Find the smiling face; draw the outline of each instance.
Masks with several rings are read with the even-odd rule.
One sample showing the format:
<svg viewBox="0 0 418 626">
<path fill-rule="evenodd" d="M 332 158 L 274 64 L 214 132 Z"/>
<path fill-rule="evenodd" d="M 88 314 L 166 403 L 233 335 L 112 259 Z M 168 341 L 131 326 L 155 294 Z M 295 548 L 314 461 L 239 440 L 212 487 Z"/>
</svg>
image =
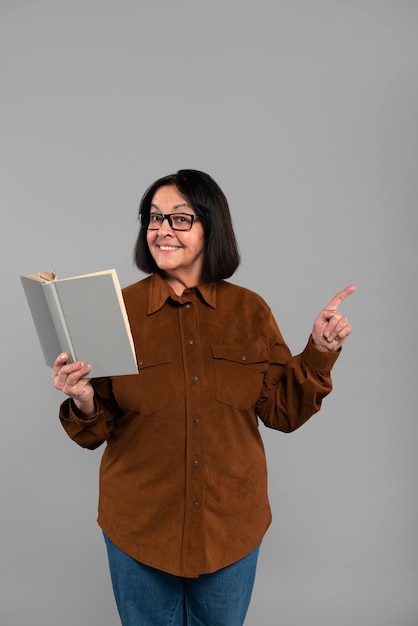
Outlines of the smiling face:
<svg viewBox="0 0 418 626">
<path fill-rule="evenodd" d="M 146 236 L 149 250 L 157 265 L 178 295 L 182 295 L 184 288 L 193 287 L 200 284 L 204 257 L 204 246 L 205 242 L 203 224 L 198 220 L 194 221 L 191 230 L 185 231 L 173 230 L 166 218 L 158 230 L 148 230 Z M 149 213 L 159 213 L 163 214 L 178 213 L 196 214 L 193 209 L 184 197 L 180 193 L 176 186 L 161 186 L 156 192 L 153 197 Z"/>
</svg>

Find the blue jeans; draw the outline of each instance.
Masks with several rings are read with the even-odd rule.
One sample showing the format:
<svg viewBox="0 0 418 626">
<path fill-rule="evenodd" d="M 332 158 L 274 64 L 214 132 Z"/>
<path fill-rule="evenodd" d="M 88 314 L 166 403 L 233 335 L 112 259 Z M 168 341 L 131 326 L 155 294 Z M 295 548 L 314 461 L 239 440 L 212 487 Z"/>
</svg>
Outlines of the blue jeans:
<svg viewBox="0 0 418 626">
<path fill-rule="evenodd" d="M 185 578 L 169 574 L 142 564 L 121 551 L 104 534 L 108 555 L 113 588 L 122 626 L 242 626 L 249 604 L 254 583 L 259 547 L 243 559 L 212 574 L 206 574 L 196 578 Z"/>
</svg>

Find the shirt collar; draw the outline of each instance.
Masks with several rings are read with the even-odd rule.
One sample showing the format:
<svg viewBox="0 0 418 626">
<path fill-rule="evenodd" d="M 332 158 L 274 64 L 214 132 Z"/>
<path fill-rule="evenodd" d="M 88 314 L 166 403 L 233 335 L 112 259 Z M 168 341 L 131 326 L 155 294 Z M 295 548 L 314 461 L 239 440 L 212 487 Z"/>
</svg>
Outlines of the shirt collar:
<svg viewBox="0 0 418 626">
<path fill-rule="evenodd" d="M 168 298 L 172 298 L 174 301 L 181 302 L 187 300 L 187 294 L 189 290 L 185 290 L 184 296 L 176 296 L 169 284 L 160 274 L 153 274 L 151 277 L 151 282 L 149 294 L 148 310 L 148 314 L 151 314 L 159 310 L 164 305 Z M 198 292 L 205 303 L 212 308 L 216 308 L 216 283 L 207 283 L 198 286 L 194 289 Z"/>
</svg>

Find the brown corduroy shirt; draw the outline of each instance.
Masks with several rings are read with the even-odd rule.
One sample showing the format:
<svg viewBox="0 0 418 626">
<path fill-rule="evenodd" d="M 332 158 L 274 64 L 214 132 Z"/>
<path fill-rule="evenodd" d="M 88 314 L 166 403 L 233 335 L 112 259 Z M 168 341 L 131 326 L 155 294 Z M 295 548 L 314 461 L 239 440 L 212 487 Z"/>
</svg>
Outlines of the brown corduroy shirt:
<svg viewBox="0 0 418 626">
<path fill-rule="evenodd" d="M 292 356 L 266 303 L 256 293 L 224 281 L 186 290 L 181 297 L 175 295 L 166 281 L 156 274 L 124 289 L 123 293 L 135 343 L 140 373 L 136 375 L 93 380 L 97 413 L 89 422 L 80 419 L 71 400 L 61 405 L 60 418 L 69 436 L 81 446 L 93 449 L 106 442 L 100 469 L 99 509 L 98 524 L 120 549 L 141 562 L 175 575 L 193 577 L 218 570 L 249 554 L 261 541 L 271 521 L 267 490 L 267 473 L 264 449 L 259 430 L 259 419 L 268 427 L 286 432 L 295 430 L 320 409 L 321 401 L 331 390 L 330 370 L 339 354 L 319 352 L 310 340 L 301 355 Z"/>
</svg>

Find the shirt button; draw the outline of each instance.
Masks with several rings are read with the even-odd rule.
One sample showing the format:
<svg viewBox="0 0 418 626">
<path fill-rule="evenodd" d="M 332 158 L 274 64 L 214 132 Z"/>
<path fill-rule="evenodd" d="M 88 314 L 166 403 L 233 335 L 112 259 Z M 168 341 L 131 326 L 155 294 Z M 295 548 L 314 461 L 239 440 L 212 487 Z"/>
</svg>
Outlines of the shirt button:
<svg viewBox="0 0 418 626">
<path fill-rule="evenodd" d="M 241 355 L 241 357 L 240 357 L 242 361 L 244 361 L 248 358 L 247 357 L 246 355 Z"/>
<path fill-rule="evenodd" d="M 186 309 L 190 308 L 191 304 L 190 306 L 190 303 L 186 303 L 185 305 L 184 303 L 184 308 L 186 308 Z"/>
<path fill-rule="evenodd" d="M 197 502 L 193 502 L 192 507 L 196 509 L 197 508 L 199 507 L 199 503 Z"/>
<path fill-rule="evenodd" d="M 197 425 L 199 424 L 199 420 L 200 419 L 196 418 L 194 419 L 193 420 L 193 425 Z"/>
<path fill-rule="evenodd" d="M 187 342 L 190 346 L 191 345 L 194 343 L 193 339 L 188 339 Z"/>
<path fill-rule="evenodd" d="M 192 379 L 191 377 L 192 382 L 196 382 L 198 381 L 198 377 L 196 376 L 192 376 Z"/>
<path fill-rule="evenodd" d="M 194 460 L 192 463 L 193 467 L 195 468 L 199 467 L 199 462 L 198 460 Z"/>
</svg>

